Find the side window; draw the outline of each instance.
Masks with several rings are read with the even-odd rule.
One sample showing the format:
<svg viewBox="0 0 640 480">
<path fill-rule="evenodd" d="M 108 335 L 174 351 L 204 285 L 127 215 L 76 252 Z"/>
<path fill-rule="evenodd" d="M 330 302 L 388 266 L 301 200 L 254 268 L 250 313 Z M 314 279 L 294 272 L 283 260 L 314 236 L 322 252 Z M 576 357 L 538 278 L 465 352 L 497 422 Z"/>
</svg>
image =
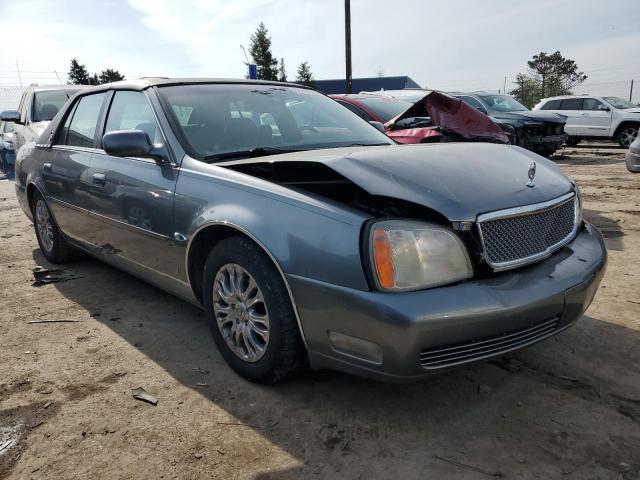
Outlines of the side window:
<svg viewBox="0 0 640 480">
<path fill-rule="evenodd" d="M 105 92 L 97 94 L 89 95 L 81 97 L 69 124 L 65 144 L 67 145 L 92 148 L 94 145 L 97 127 L 100 116 L 102 106 L 106 93 Z"/>
<path fill-rule="evenodd" d="M 587 98 L 583 99 L 583 104 L 582 109 L 584 110 L 597 111 L 601 105 L 603 105 L 601 101 L 591 98 Z"/>
<path fill-rule="evenodd" d="M 560 106 L 560 110 L 581 110 L 582 108 L 582 99 L 580 98 L 572 98 L 570 99 L 563 99 L 561 102 Z"/>
<path fill-rule="evenodd" d="M 560 106 L 561 100 L 550 100 L 540 107 L 541 110 L 556 110 L 560 109 Z"/>
<path fill-rule="evenodd" d="M 474 108 L 482 112 L 486 112 L 486 109 L 482 103 L 476 99 L 472 97 L 466 96 L 464 96 L 459 98 L 463 99 L 462 100 Z"/>
<path fill-rule="evenodd" d="M 161 138 L 159 130 L 154 114 L 147 98 L 143 92 L 129 91 L 116 91 L 114 95 L 108 115 L 105 129 L 105 133 L 118 130 L 142 130 L 148 135 L 149 139 L 152 143 L 160 142 Z"/>
</svg>

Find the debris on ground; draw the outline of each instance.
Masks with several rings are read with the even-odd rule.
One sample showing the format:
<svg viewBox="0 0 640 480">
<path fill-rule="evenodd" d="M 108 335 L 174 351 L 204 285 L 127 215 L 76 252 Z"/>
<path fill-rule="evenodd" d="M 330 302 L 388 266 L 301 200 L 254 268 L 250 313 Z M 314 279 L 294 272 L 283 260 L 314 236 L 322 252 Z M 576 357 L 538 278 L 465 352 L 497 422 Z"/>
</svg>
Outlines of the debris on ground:
<svg viewBox="0 0 640 480">
<path fill-rule="evenodd" d="M 496 479 L 504 477 L 503 473 L 498 471 L 494 472 L 489 471 L 467 464 L 450 459 L 440 456 L 436 454 L 434 457 L 435 458 L 461 468 L 477 472 Z"/>
<path fill-rule="evenodd" d="M 82 278 L 82 277 L 71 272 L 61 269 L 48 269 L 41 266 L 37 266 L 32 269 L 34 280 L 32 286 L 38 287 L 46 284 L 62 282 Z"/>
<path fill-rule="evenodd" d="M 202 459 L 204 455 L 203 454 L 198 452 L 199 453 L 195 453 L 194 456 L 197 459 Z"/>
<path fill-rule="evenodd" d="M 158 401 L 157 398 L 150 394 L 145 390 L 141 387 L 137 387 L 132 390 L 132 394 L 134 398 L 147 402 L 153 405 L 157 405 Z"/>
<path fill-rule="evenodd" d="M 81 321 L 79 320 L 71 320 L 57 319 L 53 319 L 51 320 L 36 320 L 28 321 L 27 324 L 35 324 L 54 323 L 78 323 Z"/>
</svg>

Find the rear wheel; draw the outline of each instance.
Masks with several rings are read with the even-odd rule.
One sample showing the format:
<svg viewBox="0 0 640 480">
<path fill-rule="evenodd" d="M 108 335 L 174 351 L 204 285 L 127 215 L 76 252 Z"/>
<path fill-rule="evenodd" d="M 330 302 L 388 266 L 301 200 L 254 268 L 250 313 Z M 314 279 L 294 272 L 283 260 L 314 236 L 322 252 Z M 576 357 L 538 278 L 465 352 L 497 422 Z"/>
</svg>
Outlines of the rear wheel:
<svg viewBox="0 0 640 480">
<path fill-rule="evenodd" d="M 581 140 L 577 138 L 571 137 L 569 137 L 566 142 L 566 145 L 570 147 L 573 147 L 579 144 Z"/>
<path fill-rule="evenodd" d="M 60 231 L 48 207 L 41 194 L 37 192 L 34 195 L 32 203 L 32 213 L 36 235 L 40 249 L 45 257 L 52 263 L 64 263 L 70 260 L 73 255 L 73 249 L 66 240 Z"/>
<path fill-rule="evenodd" d="M 616 139 L 621 147 L 628 148 L 638 135 L 638 124 L 632 125 L 625 125 L 621 127 L 617 135 Z"/>
<path fill-rule="evenodd" d="M 231 237 L 220 242 L 210 253 L 205 264 L 203 284 L 203 298 L 206 312 L 215 343 L 226 361 L 236 373 L 255 382 L 267 384 L 274 383 L 291 375 L 305 363 L 305 352 L 294 311 L 285 285 L 279 272 L 265 253 L 251 241 L 243 237 Z"/>
</svg>

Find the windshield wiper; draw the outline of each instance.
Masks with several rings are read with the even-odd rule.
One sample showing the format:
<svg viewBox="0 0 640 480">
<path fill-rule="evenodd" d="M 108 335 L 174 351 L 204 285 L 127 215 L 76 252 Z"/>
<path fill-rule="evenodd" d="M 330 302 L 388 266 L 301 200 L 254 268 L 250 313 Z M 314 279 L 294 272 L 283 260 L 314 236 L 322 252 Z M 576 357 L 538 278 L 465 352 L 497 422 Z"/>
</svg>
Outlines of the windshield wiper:
<svg viewBox="0 0 640 480">
<path fill-rule="evenodd" d="M 249 158 L 281 154 L 302 151 L 299 149 L 290 149 L 264 146 L 262 147 L 256 147 L 251 149 L 239 151 L 225 152 L 224 153 L 208 155 L 204 157 L 204 161 L 210 162 L 238 158 Z"/>
</svg>

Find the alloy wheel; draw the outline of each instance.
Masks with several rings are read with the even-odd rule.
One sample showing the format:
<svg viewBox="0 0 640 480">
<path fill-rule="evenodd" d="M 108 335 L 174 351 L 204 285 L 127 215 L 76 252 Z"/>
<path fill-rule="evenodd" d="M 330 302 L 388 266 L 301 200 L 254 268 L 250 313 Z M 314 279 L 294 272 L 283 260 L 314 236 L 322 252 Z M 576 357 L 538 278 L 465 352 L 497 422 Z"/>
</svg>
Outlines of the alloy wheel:
<svg viewBox="0 0 640 480">
<path fill-rule="evenodd" d="M 227 345 L 236 356 L 247 362 L 253 363 L 259 361 L 266 352 L 269 336 L 269 318 L 263 294 L 252 276 L 241 266 L 233 263 L 229 263 L 222 266 L 215 275 L 213 286 L 213 308 L 217 325 Z"/>
<path fill-rule="evenodd" d="M 42 199 L 38 199 L 35 210 L 36 216 L 36 225 L 38 233 L 42 246 L 47 252 L 51 252 L 53 250 L 54 242 L 54 238 L 53 227 L 49 211 L 45 203 Z"/>
<path fill-rule="evenodd" d="M 629 147 L 636 137 L 638 133 L 638 128 L 632 127 L 626 127 L 620 134 L 619 139 L 621 145 L 625 147 Z"/>
</svg>

